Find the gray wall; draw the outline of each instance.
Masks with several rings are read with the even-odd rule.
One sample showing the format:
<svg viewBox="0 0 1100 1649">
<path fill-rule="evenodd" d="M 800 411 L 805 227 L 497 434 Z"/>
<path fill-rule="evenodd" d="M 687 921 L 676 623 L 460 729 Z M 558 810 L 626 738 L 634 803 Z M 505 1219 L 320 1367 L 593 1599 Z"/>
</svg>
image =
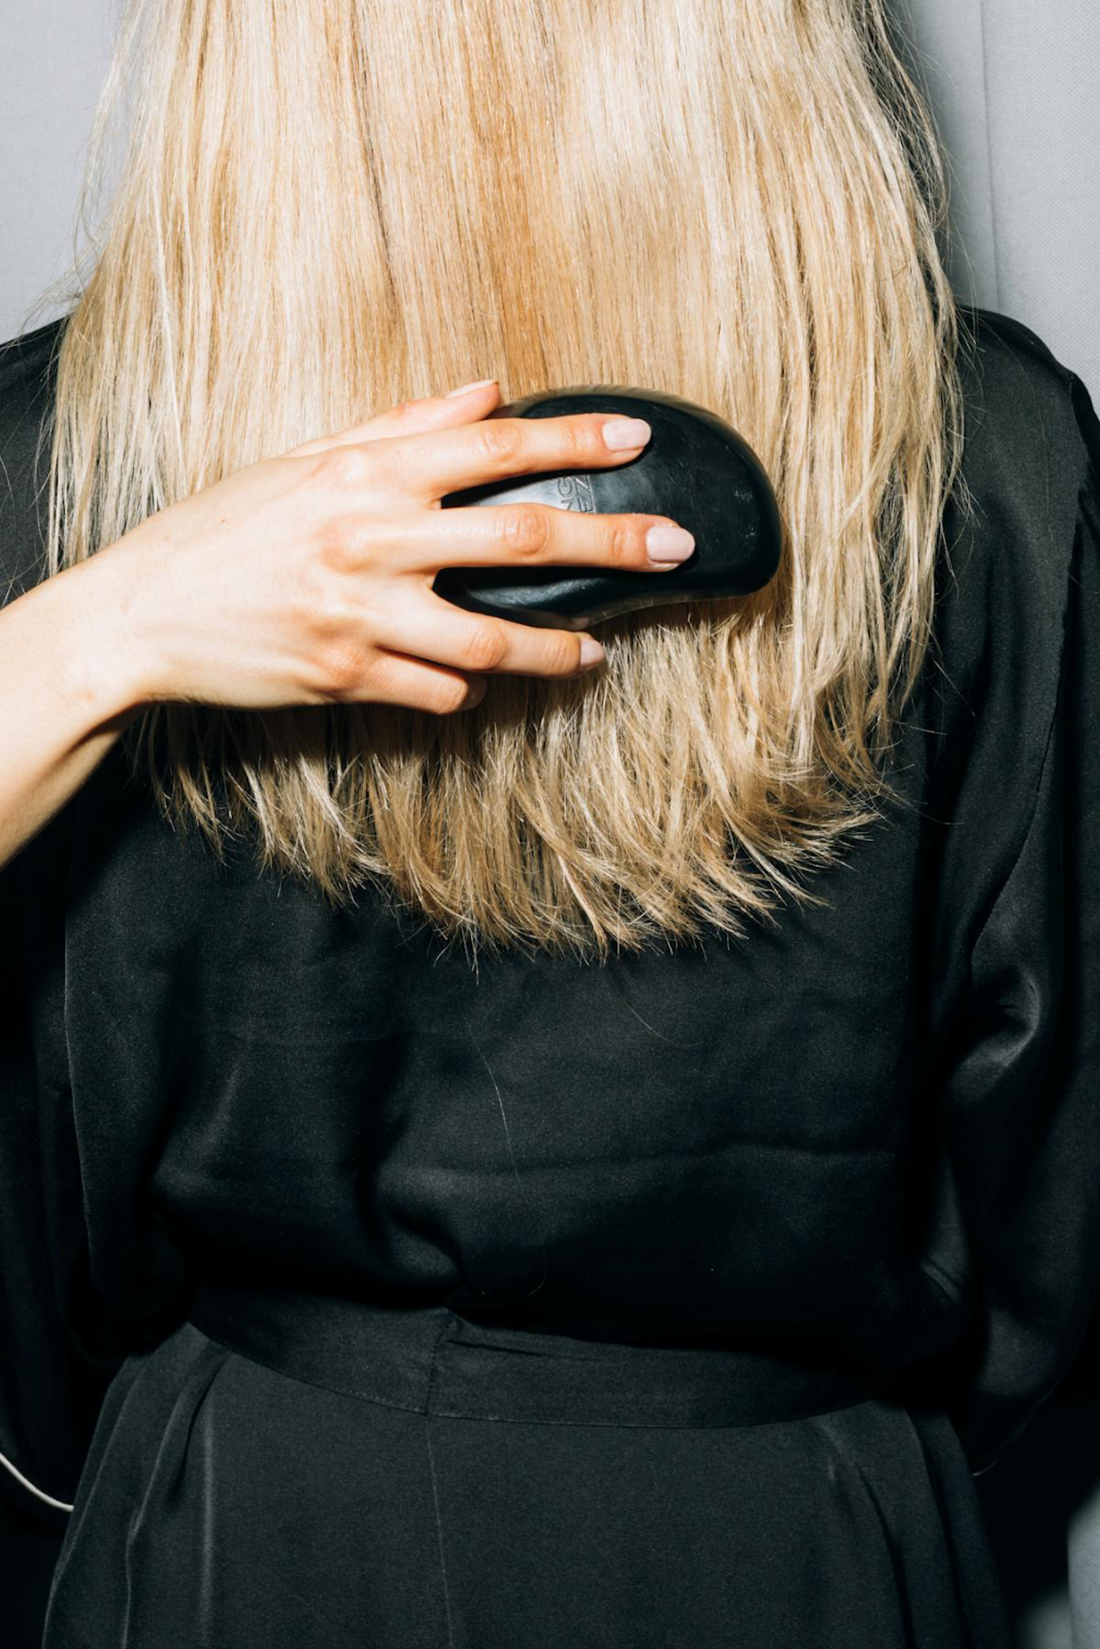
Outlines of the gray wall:
<svg viewBox="0 0 1100 1649">
<path fill-rule="evenodd" d="M 1014 316 L 1040 335 L 1060 360 L 1077 372 L 1100 403 L 1100 0 L 893 0 L 894 15 L 914 45 L 916 63 L 931 97 L 951 163 L 955 249 L 951 270 L 956 289 L 965 300 Z"/>
<path fill-rule="evenodd" d="M 60 275 L 71 258 L 76 202 L 94 109 L 106 76 L 116 21 L 115 7 L 106 0 L 0 0 L 0 341 L 26 330 L 27 316 L 47 285 Z M 36 315 L 32 324 L 41 324 L 64 312 L 68 305 L 57 304 Z"/>
</svg>

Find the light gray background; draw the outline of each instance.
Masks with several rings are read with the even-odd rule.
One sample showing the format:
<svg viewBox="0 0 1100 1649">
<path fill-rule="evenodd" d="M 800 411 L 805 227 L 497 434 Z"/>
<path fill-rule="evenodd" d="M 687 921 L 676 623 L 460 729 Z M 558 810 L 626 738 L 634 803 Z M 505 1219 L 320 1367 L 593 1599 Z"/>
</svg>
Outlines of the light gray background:
<svg viewBox="0 0 1100 1649">
<path fill-rule="evenodd" d="M 913 62 L 931 98 L 951 164 L 955 250 L 950 269 L 957 292 L 966 300 L 1013 316 L 1033 329 L 1085 382 L 1096 402 L 1100 398 L 1100 0 L 893 0 L 894 15 L 914 45 Z"/>
<path fill-rule="evenodd" d="M 113 0 L 0 0 L 0 340 L 64 314 L 69 305 L 56 304 L 27 319 L 45 287 L 60 275 L 72 258 L 76 203 L 94 110 L 106 77 L 118 13 Z"/>
<path fill-rule="evenodd" d="M 1013 316 L 1032 328 L 1083 380 L 1100 408 L 1100 0 L 892 0 L 915 73 L 930 95 L 948 153 L 952 188 L 951 275 L 962 299 Z M 117 21 L 117 0 L 0 0 L 0 341 L 64 313 L 69 303 L 39 301 L 74 256 L 75 206 L 94 108 L 106 75 Z M 982 1483 L 999 1559 L 1013 1583 L 1019 1649 L 1100 1649 L 1100 1491 L 1076 1509 L 1058 1500 L 1059 1463 L 1091 1448 L 1100 1485 L 1098 1428 L 1074 1404 L 1042 1414 L 1001 1468 Z M 1073 1616 L 1058 1558 L 1069 1521 Z M 1044 1546 L 1048 1565 L 1025 1575 L 1030 1553 Z"/>
</svg>

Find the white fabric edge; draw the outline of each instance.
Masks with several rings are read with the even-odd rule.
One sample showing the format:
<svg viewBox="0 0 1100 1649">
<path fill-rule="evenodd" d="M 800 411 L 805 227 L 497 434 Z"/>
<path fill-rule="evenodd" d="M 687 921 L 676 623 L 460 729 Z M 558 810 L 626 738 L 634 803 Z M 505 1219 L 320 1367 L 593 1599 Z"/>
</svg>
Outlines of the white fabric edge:
<svg viewBox="0 0 1100 1649">
<path fill-rule="evenodd" d="M 39 1500 L 55 1509 L 72 1513 L 73 1505 L 62 1502 L 50 1496 L 31 1483 L 4 1455 L 0 1453 L 0 1464 L 30 1493 Z"/>
</svg>

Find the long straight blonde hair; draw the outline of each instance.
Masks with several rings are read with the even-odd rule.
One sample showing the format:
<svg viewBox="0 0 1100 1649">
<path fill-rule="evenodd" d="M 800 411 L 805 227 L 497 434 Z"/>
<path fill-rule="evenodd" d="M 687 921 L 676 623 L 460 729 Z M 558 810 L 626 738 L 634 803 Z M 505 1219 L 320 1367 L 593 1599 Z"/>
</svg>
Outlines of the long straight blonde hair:
<svg viewBox="0 0 1100 1649">
<path fill-rule="evenodd" d="M 130 0 L 94 130 L 81 221 L 120 133 L 122 161 L 60 344 L 50 462 L 49 571 L 82 560 L 156 510 L 241 467 L 410 399 L 491 373 L 505 401 L 558 384 L 621 382 L 672 392 L 715 409 L 746 437 L 772 476 L 785 526 L 781 570 L 765 589 L 745 598 L 660 607 L 601 626 L 609 661 L 594 677 L 492 676 L 480 705 L 456 715 L 345 703 L 255 712 L 185 704 L 147 706 L 126 733 L 130 757 L 175 825 L 195 824 L 217 853 L 251 836 L 258 866 L 305 878 L 337 906 L 370 880 L 448 939 L 487 949 L 540 947 L 587 957 L 693 938 L 709 927 L 744 937 L 746 917 L 774 918 L 783 894 L 818 903 L 805 874 L 837 862 L 844 838 L 878 821 L 896 720 L 915 687 L 932 631 L 933 581 L 944 503 L 961 469 L 963 333 L 941 255 L 948 191 L 935 125 L 890 36 L 881 0 Z"/>
</svg>

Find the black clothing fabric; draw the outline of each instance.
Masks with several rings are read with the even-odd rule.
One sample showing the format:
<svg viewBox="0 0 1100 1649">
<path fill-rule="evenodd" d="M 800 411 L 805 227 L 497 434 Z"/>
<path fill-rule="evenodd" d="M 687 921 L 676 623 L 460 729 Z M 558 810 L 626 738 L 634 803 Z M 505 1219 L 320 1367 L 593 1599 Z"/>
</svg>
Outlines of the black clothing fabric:
<svg viewBox="0 0 1100 1649">
<path fill-rule="evenodd" d="M 246 844 L 220 866 L 195 834 L 172 832 L 115 749 L 67 806 L 0 874 L 2 1342 L 0 1350 L 0 1492 L 66 1528 L 44 1645 L 413 1645 L 672 1644 L 798 1649 L 830 1643 L 1007 1649 L 971 1473 L 989 1468 L 1058 1385 L 1083 1338 L 1100 1276 L 1100 898 L 1094 870 L 1100 839 L 1100 429 L 1084 386 L 1018 321 L 965 309 L 969 513 L 948 507 L 932 650 L 900 731 L 890 776 L 901 797 L 814 887 L 826 906 L 783 912 L 779 926 L 586 966 L 543 954 L 467 962 L 370 889 L 340 914 L 300 884 L 257 873 Z M 48 411 L 56 322 L 0 356 L 0 545 L 12 596 L 40 569 L 38 435 Z M 689 1394 L 718 1356 L 769 1357 L 850 1374 L 864 1395 L 840 1408 L 764 1420 Z M 339 1328 L 360 1307 L 380 1346 L 354 1391 L 294 1359 L 295 1321 Z M 484 1413 L 438 1411 L 429 1398 L 471 1336 L 482 1336 Z M 584 1418 L 570 1406 L 579 1381 L 620 1389 L 615 1419 Z M 216 1335 L 194 1302 L 236 1289 Z M 677 1378 L 653 1421 L 654 1379 L 678 1352 Z M 262 1316 L 277 1293 L 298 1303 L 275 1329 Z M 393 1362 L 407 1383 L 396 1400 L 377 1371 Z M 525 1385 L 547 1392 L 540 1419 L 522 1408 Z"/>
<path fill-rule="evenodd" d="M 945 1415 L 825 1390 L 799 1415 L 812 1382 L 776 1358 L 754 1370 L 752 1352 L 620 1345 L 471 1323 L 443 1306 L 402 1308 L 309 1306 L 292 1332 L 303 1295 L 277 1303 L 253 1292 L 242 1309 L 292 1333 L 291 1376 L 283 1372 L 284 1345 L 265 1344 L 281 1366 L 239 1352 L 239 1313 L 227 1304 L 215 1340 L 188 1322 L 153 1352 L 129 1359 L 109 1391 L 54 1582 L 45 1645 L 275 1646 L 556 1649 L 842 1646 L 846 1649 L 1009 1649 L 1002 1604 L 960 1442 Z M 353 1379 L 340 1381 L 349 1338 L 355 1352 Z M 732 1398 L 749 1399 L 744 1421 L 730 1420 Z M 320 1328 L 325 1352 L 320 1359 L 308 1330 Z"/>
</svg>

